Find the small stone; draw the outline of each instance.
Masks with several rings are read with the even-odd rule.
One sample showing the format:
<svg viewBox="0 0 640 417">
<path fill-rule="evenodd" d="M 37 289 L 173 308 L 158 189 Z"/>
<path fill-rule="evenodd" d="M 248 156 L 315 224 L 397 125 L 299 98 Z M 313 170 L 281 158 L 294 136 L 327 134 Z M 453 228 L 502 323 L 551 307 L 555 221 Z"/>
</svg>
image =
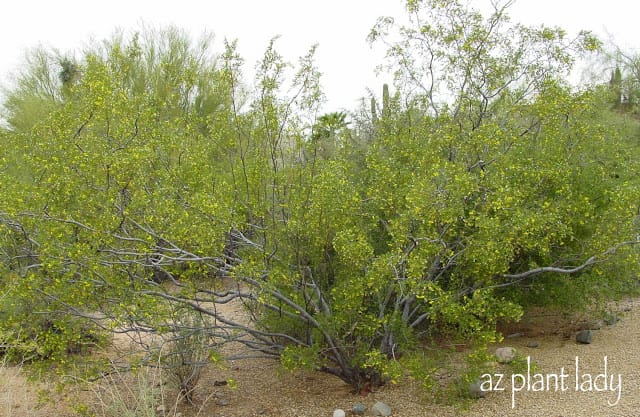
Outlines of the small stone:
<svg viewBox="0 0 640 417">
<path fill-rule="evenodd" d="M 619 317 L 618 316 L 614 314 L 609 314 L 604 320 L 605 324 L 609 326 L 611 326 L 613 325 L 619 321 Z"/>
<path fill-rule="evenodd" d="M 218 398 L 217 400 L 216 398 L 215 404 L 219 406 L 228 406 L 230 401 L 224 398 Z"/>
<path fill-rule="evenodd" d="M 357 415 L 364 415 L 366 411 L 366 407 L 364 404 L 358 403 L 353 406 L 351 412 L 352 410 L 352 414 Z"/>
<path fill-rule="evenodd" d="M 506 338 L 511 339 L 515 338 L 519 338 L 525 335 L 523 334 L 525 333 L 519 332 L 511 334 L 510 334 L 506 336 Z"/>
<path fill-rule="evenodd" d="M 512 347 L 504 347 L 496 349 L 495 354 L 496 357 L 498 362 L 502 364 L 506 364 L 510 363 L 515 359 L 516 353 L 516 349 Z"/>
<path fill-rule="evenodd" d="M 486 397 L 486 392 L 482 389 L 481 384 L 481 382 L 477 381 L 478 382 L 471 383 L 469 386 L 469 394 L 471 398 L 477 399 Z"/>
<path fill-rule="evenodd" d="M 390 407 L 386 404 L 382 402 L 378 401 L 372 406 L 371 411 L 372 415 L 375 416 L 380 416 L 385 417 L 390 416 L 392 415 L 392 411 Z"/>
<path fill-rule="evenodd" d="M 579 332 L 578 332 L 576 336 L 576 341 L 581 344 L 591 344 L 592 342 L 593 334 L 592 330 L 583 330 Z"/>
<path fill-rule="evenodd" d="M 540 344 L 538 341 L 532 341 L 527 344 L 527 347 L 532 348 L 537 348 L 541 345 Z"/>
<path fill-rule="evenodd" d="M 341 409 L 335 409 L 333 413 L 333 417 L 345 417 L 346 415 L 345 411 Z"/>
<path fill-rule="evenodd" d="M 156 411 L 159 415 L 164 415 L 166 413 L 166 409 L 165 405 L 160 404 L 162 405 L 157 406 Z"/>
</svg>

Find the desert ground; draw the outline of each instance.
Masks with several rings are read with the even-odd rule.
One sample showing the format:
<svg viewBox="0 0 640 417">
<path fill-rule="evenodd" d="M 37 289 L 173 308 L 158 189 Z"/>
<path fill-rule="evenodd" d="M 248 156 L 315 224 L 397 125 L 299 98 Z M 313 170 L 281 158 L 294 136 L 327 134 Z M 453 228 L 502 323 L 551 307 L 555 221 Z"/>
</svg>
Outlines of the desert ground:
<svg viewBox="0 0 640 417">
<path fill-rule="evenodd" d="M 494 367 L 484 378 L 486 388 L 491 376 L 491 388 L 485 397 L 455 405 L 437 403 L 409 380 L 396 385 L 390 384 L 364 396 L 352 393 L 351 388 L 335 377 L 315 372 L 290 372 L 282 370 L 276 362 L 263 359 L 243 360 L 212 367 L 205 371 L 198 386 L 195 405 L 176 404 L 169 388 L 149 377 L 144 383 L 155 388 L 157 406 L 151 415 L 139 411 L 131 416 L 168 416 L 247 417 L 251 416 L 302 417 L 332 416 L 335 409 L 345 409 L 348 415 L 354 405 L 363 404 L 369 409 L 376 401 L 383 401 L 392 408 L 393 416 L 410 417 L 437 416 L 550 416 L 554 417 L 593 416 L 635 416 L 640 408 L 640 298 L 616 302 L 611 309 L 620 320 L 610 325 L 588 317 L 569 318 L 543 314 L 533 315 L 503 330 L 510 335 L 498 346 L 510 346 L 516 348 L 521 360 L 532 362 L 531 368 L 521 366 L 513 375 L 503 366 Z M 6 364 L 0 368 L 0 417 L 68 417 L 86 414 L 89 406 L 98 411 L 95 415 L 116 415 L 128 417 L 125 411 L 108 409 L 116 388 L 131 387 L 127 401 L 140 401 L 141 395 L 134 392 L 140 383 L 126 376 L 59 392 L 53 383 L 28 382 L 26 369 Z M 578 344 L 575 340 L 576 331 L 594 327 L 592 344 Z M 234 380 L 232 386 L 219 383 L 226 380 Z"/>
</svg>

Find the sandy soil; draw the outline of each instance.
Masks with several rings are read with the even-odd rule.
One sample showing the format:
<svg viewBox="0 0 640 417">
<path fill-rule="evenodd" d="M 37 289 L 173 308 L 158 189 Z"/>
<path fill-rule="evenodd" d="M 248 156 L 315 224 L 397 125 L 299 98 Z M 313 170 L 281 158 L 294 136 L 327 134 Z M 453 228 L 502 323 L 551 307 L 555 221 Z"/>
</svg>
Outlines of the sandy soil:
<svg viewBox="0 0 640 417">
<path fill-rule="evenodd" d="M 507 369 L 498 367 L 491 371 L 494 388 L 486 397 L 472 402 L 464 409 L 433 404 L 421 391 L 410 384 L 389 385 L 364 397 L 352 394 L 349 387 L 335 377 L 313 372 L 283 372 L 273 360 L 248 360 L 229 363 L 223 368 L 211 368 L 203 375 L 198 392 L 200 407 L 171 409 L 169 415 L 231 417 L 267 416 L 278 417 L 306 417 L 331 416 L 335 408 L 349 409 L 358 402 L 369 407 L 377 401 L 383 401 L 391 406 L 395 416 L 412 417 L 435 416 L 549 416 L 553 417 L 596 416 L 637 416 L 640 412 L 640 332 L 640 298 L 617 303 L 620 321 L 595 331 L 592 345 L 580 345 L 575 342 L 575 333 L 584 324 L 547 317 L 524 323 L 507 330 L 524 334 L 520 337 L 507 339 L 501 346 L 514 346 L 523 358 L 529 357 L 534 366 L 527 375 L 526 365 L 514 376 L 505 375 L 498 385 L 499 374 Z M 0 417 L 73 416 L 72 407 L 75 397 L 59 396 L 48 386 L 34 386 L 26 382 L 19 369 L 4 367 L 0 372 Z M 38 404 L 39 393 L 48 388 L 50 403 Z M 215 382 L 228 379 L 236 381 L 238 387 L 218 386 Z M 80 393 L 89 402 L 91 391 Z M 527 347 L 533 340 L 540 344 L 537 348 Z"/>
</svg>

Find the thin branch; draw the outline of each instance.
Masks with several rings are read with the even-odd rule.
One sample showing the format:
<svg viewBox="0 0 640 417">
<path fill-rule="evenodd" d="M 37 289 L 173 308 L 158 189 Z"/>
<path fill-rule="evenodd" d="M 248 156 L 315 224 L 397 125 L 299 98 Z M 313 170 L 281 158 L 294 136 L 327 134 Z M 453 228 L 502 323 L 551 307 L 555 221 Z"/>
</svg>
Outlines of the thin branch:
<svg viewBox="0 0 640 417">
<path fill-rule="evenodd" d="M 549 267 L 542 267 L 516 274 L 506 274 L 500 275 L 504 278 L 516 280 L 521 280 L 544 273 L 573 274 L 580 272 L 597 263 L 604 262 L 606 257 L 616 252 L 620 247 L 625 246 L 640 244 L 640 239 L 635 241 L 628 241 L 622 242 L 616 245 L 599 255 L 595 255 L 586 260 L 583 264 L 572 268 Z M 499 285 L 503 286 L 504 284 Z"/>
</svg>

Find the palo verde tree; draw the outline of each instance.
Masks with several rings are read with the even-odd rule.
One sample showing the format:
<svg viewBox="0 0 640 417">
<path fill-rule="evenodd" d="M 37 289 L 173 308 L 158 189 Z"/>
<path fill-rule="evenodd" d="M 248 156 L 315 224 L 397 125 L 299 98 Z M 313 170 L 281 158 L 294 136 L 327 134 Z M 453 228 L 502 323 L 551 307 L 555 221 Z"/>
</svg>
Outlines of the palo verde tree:
<svg viewBox="0 0 640 417">
<path fill-rule="evenodd" d="M 10 90 L 2 91 L 6 97 L 3 103 L 2 116 L 13 131 L 27 131 L 40 120 L 44 118 L 63 101 L 60 73 L 60 63 L 63 61 L 71 63 L 70 59 L 64 58 L 58 51 L 49 51 L 39 47 L 29 52 L 25 61 L 22 75 L 15 76 L 15 86 Z"/>
</svg>

